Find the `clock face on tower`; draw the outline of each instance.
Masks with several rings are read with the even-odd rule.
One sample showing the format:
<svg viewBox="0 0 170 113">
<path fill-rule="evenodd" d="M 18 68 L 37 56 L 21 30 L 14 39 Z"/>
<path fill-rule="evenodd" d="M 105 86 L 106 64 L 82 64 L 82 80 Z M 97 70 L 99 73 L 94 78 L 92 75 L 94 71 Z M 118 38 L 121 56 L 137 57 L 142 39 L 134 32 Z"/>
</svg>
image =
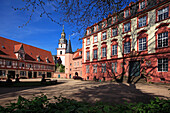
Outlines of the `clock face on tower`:
<svg viewBox="0 0 170 113">
<path fill-rule="evenodd" d="M 60 39 L 60 43 L 64 43 L 64 39 Z"/>
</svg>

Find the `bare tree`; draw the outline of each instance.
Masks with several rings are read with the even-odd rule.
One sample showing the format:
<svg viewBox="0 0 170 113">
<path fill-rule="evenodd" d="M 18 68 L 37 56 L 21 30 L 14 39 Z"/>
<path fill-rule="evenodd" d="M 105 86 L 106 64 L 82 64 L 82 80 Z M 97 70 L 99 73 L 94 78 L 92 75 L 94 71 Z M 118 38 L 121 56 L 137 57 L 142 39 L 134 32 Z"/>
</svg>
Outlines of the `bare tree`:
<svg viewBox="0 0 170 113">
<path fill-rule="evenodd" d="M 26 11 L 29 12 L 30 15 L 28 20 L 22 25 L 18 27 L 21 27 L 26 26 L 31 20 L 33 15 L 38 13 L 34 13 L 38 10 L 40 18 L 41 17 L 45 16 L 47 17 L 52 21 L 60 25 L 61 25 L 65 22 L 66 22 L 75 27 L 76 24 L 77 28 L 77 31 L 85 30 L 86 27 L 96 22 L 105 18 L 110 14 L 112 14 L 121 10 L 131 1 L 129 0 L 22 0 L 24 4 L 24 5 L 19 8 L 14 6 L 13 9 L 17 11 L 22 11 L 22 12 Z M 56 15 L 60 15 L 59 17 Z M 60 19 L 57 18 L 61 17 L 60 18 Z"/>
</svg>

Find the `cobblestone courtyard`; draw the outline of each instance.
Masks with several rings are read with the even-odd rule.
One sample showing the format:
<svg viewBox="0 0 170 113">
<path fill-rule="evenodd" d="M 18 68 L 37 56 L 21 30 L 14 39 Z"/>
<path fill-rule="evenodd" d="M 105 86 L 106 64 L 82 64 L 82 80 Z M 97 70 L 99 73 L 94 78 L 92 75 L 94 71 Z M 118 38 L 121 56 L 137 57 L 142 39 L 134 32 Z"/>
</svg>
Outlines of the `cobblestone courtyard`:
<svg viewBox="0 0 170 113">
<path fill-rule="evenodd" d="M 48 86 L 36 87 L 15 87 L 11 88 L 5 87 L 0 87 L 1 91 L 0 92 L 0 105 L 5 105 L 5 104 L 16 100 L 19 95 L 21 95 L 27 98 L 32 98 L 34 94 L 35 95 L 46 94 L 49 98 L 53 98 L 53 96 L 61 96 L 80 101 L 86 101 L 92 103 L 96 101 L 100 101 L 112 103 L 122 103 L 126 101 L 129 102 L 142 102 L 146 103 L 151 99 L 155 97 L 170 99 L 170 90 L 170 85 L 162 85 L 152 84 L 144 83 L 146 84 L 139 83 L 135 85 L 130 85 L 125 83 L 123 84 L 114 83 L 106 82 L 102 82 L 84 81 L 74 80 L 58 79 L 58 82 L 60 82 L 60 84 Z"/>
</svg>

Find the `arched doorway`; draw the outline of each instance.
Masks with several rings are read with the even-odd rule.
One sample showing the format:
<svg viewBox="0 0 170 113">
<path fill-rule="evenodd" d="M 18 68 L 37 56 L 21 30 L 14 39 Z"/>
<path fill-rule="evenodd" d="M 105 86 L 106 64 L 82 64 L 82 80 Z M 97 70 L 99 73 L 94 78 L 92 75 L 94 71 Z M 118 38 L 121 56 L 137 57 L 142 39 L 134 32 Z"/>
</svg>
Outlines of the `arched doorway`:
<svg viewBox="0 0 170 113">
<path fill-rule="evenodd" d="M 78 72 L 75 72 L 75 76 L 78 76 Z"/>
</svg>

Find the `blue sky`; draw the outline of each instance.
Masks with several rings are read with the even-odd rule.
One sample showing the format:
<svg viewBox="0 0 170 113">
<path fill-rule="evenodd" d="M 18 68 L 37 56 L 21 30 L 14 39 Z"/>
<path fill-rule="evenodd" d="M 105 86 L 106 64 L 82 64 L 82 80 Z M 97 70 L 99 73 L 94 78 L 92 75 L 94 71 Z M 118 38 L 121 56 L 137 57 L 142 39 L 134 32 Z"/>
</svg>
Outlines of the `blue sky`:
<svg viewBox="0 0 170 113">
<path fill-rule="evenodd" d="M 17 27 L 23 24 L 27 21 L 29 17 L 29 13 L 25 12 L 21 12 L 15 11 L 12 9 L 12 6 L 21 6 L 23 2 L 21 1 L 23 0 L 0 0 L 0 36 L 13 40 L 24 43 L 30 45 L 40 48 L 50 51 L 54 56 L 56 53 L 56 49 L 58 46 L 58 40 L 60 39 L 62 30 L 62 26 L 58 25 L 59 24 L 54 23 L 44 16 L 41 19 L 39 15 L 33 15 L 33 17 L 30 23 L 22 28 L 19 28 Z M 72 26 L 71 26 L 67 23 L 60 22 L 62 23 L 60 24 L 64 24 L 65 28 L 66 38 L 69 39 L 69 35 L 71 35 L 70 39 L 71 39 L 72 46 L 72 50 L 76 52 L 77 48 L 81 48 L 82 46 L 82 42 L 77 39 L 81 38 L 78 33 L 72 31 L 76 31 L 76 29 Z M 57 15 L 57 17 L 64 16 L 61 14 L 59 15 Z"/>
</svg>

